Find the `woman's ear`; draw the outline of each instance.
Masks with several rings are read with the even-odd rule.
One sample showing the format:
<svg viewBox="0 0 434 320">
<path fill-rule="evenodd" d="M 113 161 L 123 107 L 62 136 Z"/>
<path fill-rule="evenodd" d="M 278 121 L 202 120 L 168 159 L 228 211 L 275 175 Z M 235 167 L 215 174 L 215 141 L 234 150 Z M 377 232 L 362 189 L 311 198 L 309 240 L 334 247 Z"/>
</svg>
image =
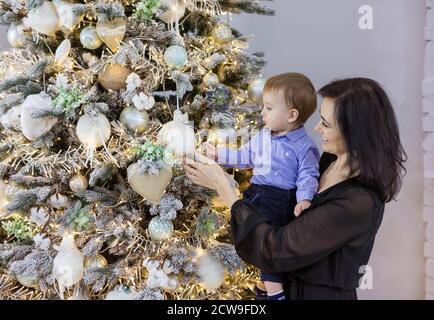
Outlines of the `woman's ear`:
<svg viewBox="0 0 434 320">
<path fill-rule="evenodd" d="M 292 123 L 297 122 L 297 121 L 299 117 L 299 111 L 297 109 L 293 108 L 288 111 L 288 123 Z"/>
</svg>

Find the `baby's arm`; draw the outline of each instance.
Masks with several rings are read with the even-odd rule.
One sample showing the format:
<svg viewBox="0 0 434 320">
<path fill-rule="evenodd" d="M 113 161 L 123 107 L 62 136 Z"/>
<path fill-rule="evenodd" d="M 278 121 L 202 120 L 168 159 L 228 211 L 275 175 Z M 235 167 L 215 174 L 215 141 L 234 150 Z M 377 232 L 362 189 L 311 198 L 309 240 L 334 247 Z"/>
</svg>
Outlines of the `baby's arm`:
<svg viewBox="0 0 434 320">
<path fill-rule="evenodd" d="M 319 168 L 319 158 L 320 158 L 318 149 L 312 145 L 307 151 L 302 158 L 299 163 L 298 176 L 296 183 L 297 187 L 297 191 L 296 195 L 297 199 L 297 204 L 293 213 L 297 216 L 299 216 L 303 210 L 307 209 L 311 205 L 311 201 L 316 193 L 318 188 Z"/>
<path fill-rule="evenodd" d="M 258 135 L 255 135 L 249 142 L 245 144 L 239 149 L 233 149 L 225 147 L 221 148 L 217 148 L 213 145 L 208 142 L 204 144 L 204 148 L 206 152 L 206 156 L 211 159 L 228 168 L 245 169 L 253 167 L 253 152 L 255 148 L 258 143 Z"/>
</svg>

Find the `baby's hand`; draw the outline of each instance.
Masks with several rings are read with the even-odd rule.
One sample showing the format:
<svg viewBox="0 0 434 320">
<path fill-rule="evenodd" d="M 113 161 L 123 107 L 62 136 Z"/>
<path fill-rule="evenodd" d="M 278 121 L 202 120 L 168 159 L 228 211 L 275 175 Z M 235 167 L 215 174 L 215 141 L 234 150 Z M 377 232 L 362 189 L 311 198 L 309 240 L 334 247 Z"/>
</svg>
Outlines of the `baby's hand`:
<svg viewBox="0 0 434 320">
<path fill-rule="evenodd" d="M 216 147 L 208 142 L 202 143 L 205 150 L 205 153 L 206 157 L 215 161 L 217 161 L 218 154 L 217 149 Z"/>
<path fill-rule="evenodd" d="M 297 218 L 301 213 L 302 211 L 310 207 L 311 203 L 311 201 L 305 200 L 301 201 L 296 205 L 294 212 L 294 214 Z"/>
</svg>

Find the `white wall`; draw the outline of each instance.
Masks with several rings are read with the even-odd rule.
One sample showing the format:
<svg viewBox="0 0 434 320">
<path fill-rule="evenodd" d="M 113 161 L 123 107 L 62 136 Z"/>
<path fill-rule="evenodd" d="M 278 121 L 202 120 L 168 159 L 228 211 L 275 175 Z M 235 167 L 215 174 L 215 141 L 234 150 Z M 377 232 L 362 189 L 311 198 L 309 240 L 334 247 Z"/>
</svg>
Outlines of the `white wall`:
<svg viewBox="0 0 434 320">
<path fill-rule="evenodd" d="M 246 15 L 234 17 L 232 24 L 245 34 L 255 34 L 256 40 L 252 42 L 251 51 L 264 51 L 269 63 L 264 72 L 265 77 L 287 71 L 296 71 L 304 73 L 312 79 L 317 89 L 333 78 L 353 76 L 360 76 L 373 78 L 383 84 L 393 100 L 400 125 L 403 144 L 409 156 L 408 173 L 398 201 L 389 205 L 379 232 L 370 263 L 374 272 L 374 289 L 358 292 L 361 299 L 424 299 L 424 261 L 423 254 L 424 226 L 422 220 L 422 116 L 421 83 L 423 76 L 423 53 L 424 47 L 423 30 L 425 22 L 425 0 L 276 0 L 270 3 L 263 2 L 276 10 L 276 17 L 262 17 Z M 365 4 L 371 5 L 374 10 L 374 30 L 362 31 L 358 28 L 358 8 Z M 0 36 L 0 50 L 7 48 L 5 36 Z M 317 114 L 307 126 L 311 130 L 318 118 Z M 4 35 L 4 27 L 0 31 Z"/>
<path fill-rule="evenodd" d="M 295 71 L 304 73 L 311 78 L 318 89 L 329 81 L 335 78 L 357 76 L 373 78 L 383 84 L 393 101 L 399 122 L 403 144 L 409 156 L 407 165 L 408 173 L 398 201 L 388 205 L 382 225 L 379 231 L 370 263 L 374 273 L 374 289 L 359 291 L 359 298 L 364 299 L 424 299 L 424 280 L 425 276 L 423 251 L 424 235 L 424 224 L 422 220 L 422 194 L 423 190 L 422 169 L 422 89 L 424 46 L 423 35 L 426 11 L 425 0 L 275 0 L 271 3 L 263 2 L 276 10 L 276 17 L 263 17 L 244 15 L 233 17 L 232 25 L 245 34 L 255 34 L 255 39 L 251 44 L 251 52 L 264 51 L 269 62 L 264 72 L 264 77 L 287 71 Z M 372 6 L 374 15 L 374 29 L 365 31 L 358 29 L 359 7 L 366 4 Z M 317 114 L 308 124 L 311 134 L 319 141 L 312 129 L 318 118 Z"/>
</svg>

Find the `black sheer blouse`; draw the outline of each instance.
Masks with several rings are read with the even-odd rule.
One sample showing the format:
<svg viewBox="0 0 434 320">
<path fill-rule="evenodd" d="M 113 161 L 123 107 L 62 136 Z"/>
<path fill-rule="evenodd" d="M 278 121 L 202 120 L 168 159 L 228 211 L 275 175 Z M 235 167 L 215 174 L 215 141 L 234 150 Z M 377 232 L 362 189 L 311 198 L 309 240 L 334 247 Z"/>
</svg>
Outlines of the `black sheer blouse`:
<svg viewBox="0 0 434 320">
<path fill-rule="evenodd" d="M 374 244 L 375 235 L 381 223 L 384 211 L 384 204 L 372 190 L 358 182 L 356 177 L 335 185 L 316 195 L 311 206 L 292 222 L 282 227 L 274 227 L 253 207 L 242 200 L 236 201 L 232 207 L 231 227 L 236 251 L 243 260 L 267 272 L 286 273 L 288 280 L 285 287 L 289 299 L 357 299 L 356 290 L 363 272 L 360 268 L 367 264 Z M 332 162 L 336 160 L 336 156 L 324 153 L 320 162 L 320 173 L 322 174 Z"/>
</svg>

